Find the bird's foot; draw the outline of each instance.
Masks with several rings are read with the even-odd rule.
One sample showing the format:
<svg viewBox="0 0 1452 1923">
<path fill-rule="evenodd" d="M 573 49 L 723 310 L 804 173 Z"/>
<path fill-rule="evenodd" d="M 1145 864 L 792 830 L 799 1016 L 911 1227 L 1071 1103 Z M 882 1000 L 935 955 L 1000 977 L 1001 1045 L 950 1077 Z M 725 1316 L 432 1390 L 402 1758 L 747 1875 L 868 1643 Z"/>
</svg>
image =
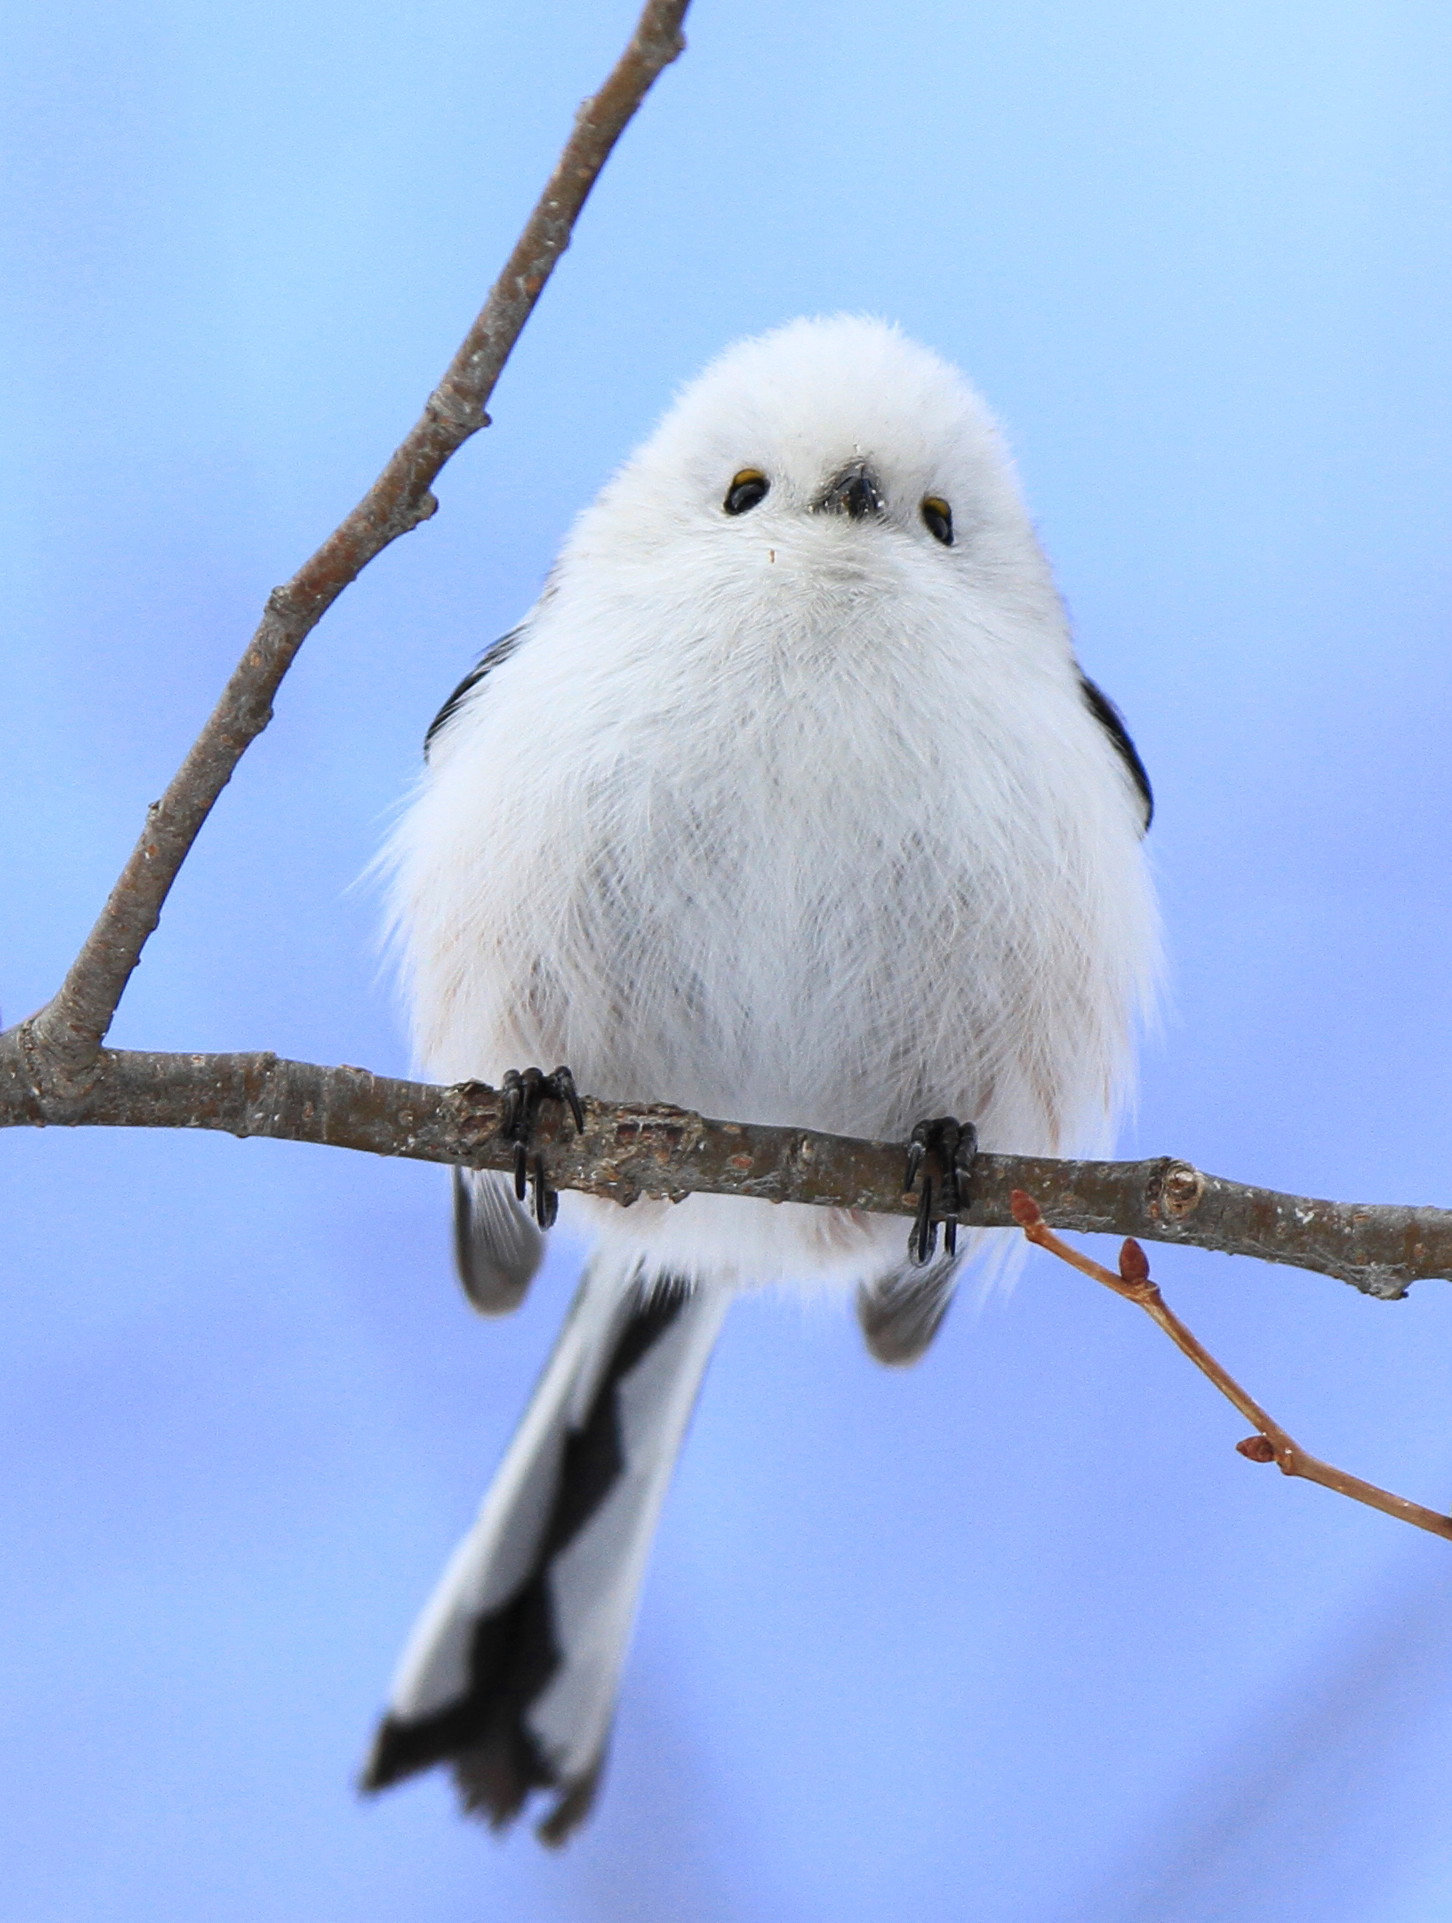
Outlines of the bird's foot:
<svg viewBox="0 0 1452 1923">
<path fill-rule="evenodd" d="M 943 1222 L 945 1254 L 956 1255 L 958 1229 L 963 1211 L 970 1205 L 970 1172 L 978 1150 L 977 1130 L 972 1123 L 960 1125 L 953 1116 L 919 1122 L 911 1133 L 903 1192 L 910 1193 L 920 1183 L 918 1210 L 909 1239 L 909 1255 L 920 1266 L 930 1262 L 936 1250 L 938 1221 Z"/>
<path fill-rule="evenodd" d="M 568 1108 L 577 1134 L 584 1132 L 584 1114 L 571 1071 L 562 1065 L 550 1075 L 535 1067 L 507 1072 L 501 1088 L 504 1098 L 499 1133 L 514 1146 L 514 1184 L 516 1197 L 521 1203 L 532 1186 L 532 1213 L 540 1229 L 548 1229 L 554 1222 L 559 1204 L 556 1192 L 549 1186 L 543 1153 L 534 1147 L 533 1136 L 541 1104 L 549 1099 Z"/>
</svg>

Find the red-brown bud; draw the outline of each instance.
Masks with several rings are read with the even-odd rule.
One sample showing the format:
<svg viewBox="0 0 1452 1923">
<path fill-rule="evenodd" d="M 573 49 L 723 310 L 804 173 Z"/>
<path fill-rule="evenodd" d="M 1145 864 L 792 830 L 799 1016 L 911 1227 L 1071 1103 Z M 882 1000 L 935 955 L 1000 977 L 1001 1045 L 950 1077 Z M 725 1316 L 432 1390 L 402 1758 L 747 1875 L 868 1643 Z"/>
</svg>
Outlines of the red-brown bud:
<svg viewBox="0 0 1452 1923">
<path fill-rule="evenodd" d="M 1010 1199 L 1011 1210 L 1017 1223 L 1026 1229 L 1037 1226 L 1042 1222 L 1042 1213 L 1037 1203 L 1024 1191 L 1016 1189 L 1011 1192 Z"/>
<path fill-rule="evenodd" d="M 1141 1245 L 1133 1239 L 1126 1239 L 1120 1252 L 1119 1269 L 1121 1279 L 1129 1283 L 1140 1284 L 1149 1280 L 1150 1270 L 1148 1259 Z"/>
</svg>

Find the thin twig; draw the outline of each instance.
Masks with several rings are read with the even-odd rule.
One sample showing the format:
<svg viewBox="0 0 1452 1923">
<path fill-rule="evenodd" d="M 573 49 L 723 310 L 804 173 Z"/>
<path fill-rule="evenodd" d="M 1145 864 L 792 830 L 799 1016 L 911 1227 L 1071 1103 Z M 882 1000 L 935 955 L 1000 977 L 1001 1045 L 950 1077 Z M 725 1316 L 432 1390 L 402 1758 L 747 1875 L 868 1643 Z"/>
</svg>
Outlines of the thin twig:
<svg viewBox="0 0 1452 1923">
<path fill-rule="evenodd" d="M 1066 1244 L 1046 1223 L 1037 1201 L 1018 1188 L 1011 1194 L 1012 1213 L 1030 1241 L 1142 1308 L 1257 1431 L 1235 1447 L 1252 1461 L 1277 1464 L 1284 1475 L 1305 1478 L 1372 1508 L 1440 1536 L 1452 1540 L 1452 1519 L 1382 1489 L 1309 1454 L 1243 1389 L 1168 1306 L 1150 1274 L 1147 1256 L 1136 1240 L 1128 1239 L 1122 1244 L 1118 1274 Z"/>
<path fill-rule="evenodd" d="M 444 465 L 469 437 L 488 424 L 486 405 L 510 352 L 561 254 L 601 168 L 653 82 L 684 46 L 681 28 L 689 0 L 648 0 L 631 41 L 599 93 L 584 103 L 553 174 L 479 315 L 416 423 L 363 499 L 294 576 L 270 595 L 263 618 L 210 718 L 160 801 L 150 805 L 143 833 L 57 995 L 30 1023 L 43 1066 L 59 1084 L 83 1082 L 181 865 L 208 814 L 252 740 L 269 724 L 274 696 L 298 649 L 332 603 L 382 549 L 432 515 L 438 505 L 429 489 Z"/>
<path fill-rule="evenodd" d="M 365 1070 L 286 1061 L 269 1053 L 196 1055 L 102 1050 L 83 1086 L 59 1087 L 38 1065 L 24 1025 L 0 1037 L 0 1125 L 198 1128 L 332 1145 L 381 1155 L 509 1169 L 515 1150 L 500 1132 L 502 1097 L 483 1083 L 444 1087 L 374 1076 Z M 1038 1195 L 1045 1218 L 1072 1231 L 1127 1234 L 1266 1259 L 1332 1275 L 1380 1298 L 1399 1298 L 1416 1279 L 1452 1276 L 1452 1210 L 1340 1204 L 1266 1190 L 1210 1176 L 1171 1156 L 1133 1162 L 1094 1162 L 983 1154 L 974 1161 L 967 1226 L 1010 1226 L 1015 1188 Z M 601 1195 L 627 1205 L 646 1195 L 678 1200 L 697 1191 L 907 1216 L 917 1199 L 902 1192 L 905 1147 L 790 1128 L 714 1120 L 663 1104 L 585 1100 L 585 1131 L 578 1136 L 555 1106 L 547 1105 L 539 1130 L 552 1185 Z"/>
</svg>

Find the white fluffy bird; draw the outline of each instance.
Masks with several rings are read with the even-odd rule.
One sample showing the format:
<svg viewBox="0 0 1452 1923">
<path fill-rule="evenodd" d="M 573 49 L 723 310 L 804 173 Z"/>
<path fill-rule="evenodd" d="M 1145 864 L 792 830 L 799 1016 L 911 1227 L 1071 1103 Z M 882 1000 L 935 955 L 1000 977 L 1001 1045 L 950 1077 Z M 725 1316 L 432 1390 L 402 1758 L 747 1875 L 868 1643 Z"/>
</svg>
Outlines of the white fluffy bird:
<svg viewBox="0 0 1452 1923">
<path fill-rule="evenodd" d="M 592 1095 L 612 1100 L 667 1100 L 721 1117 L 901 1141 L 927 1117 L 973 1124 L 984 1149 L 1057 1155 L 1104 1142 L 1129 1067 L 1134 1020 L 1154 973 L 1155 915 L 1141 847 L 1151 792 L 1117 710 L 1079 670 L 1063 612 L 998 431 L 976 392 L 940 358 L 873 320 L 802 320 L 734 346 L 688 388 L 652 436 L 578 519 L 535 609 L 490 651 L 450 699 L 430 730 L 426 776 L 393 844 L 398 918 L 424 1069 L 440 1081 L 499 1081 L 528 1062 L 564 1062 Z M 694 1195 L 679 1206 L 641 1201 L 629 1209 L 568 1193 L 562 1215 L 595 1246 L 569 1319 L 473 1530 L 455 1553 L 406 1650 L 364 1779 L 376 1789 L 440 1761 L 451 1762 L 466 1807 L 508 1822 L 536 1787 L 556 1792 L 540 1834 L 558 1842 L 588 1810 L 600 1770 L 650 1537 L 713 1342 L 733 1292 L 781 1280 L 855 1289 L 868 1345 L 884 1361 L 911 1361 L 929 1342 L 978 1231 L 956 1241 L 956 1170 L 971 1170 L 973 1128 L 933 1121 L 919 1132 L 925 1205 L 909 1247 L 901 1219 Z M 521 1298 L 541 1256 L 541 1234 L 504 1176 L 459 1174 L 455 1247 L 465 1288 L 486 1313 Z M 517 1141 L 526 1154 L 533 1105 L 570 1081 L 515 1076 Z M 554 1205 L 535 1162 L 537 1215 L 546 1226 Z M 940 1256 L 932 1217 L 949 1221 Z"/>
</svg>

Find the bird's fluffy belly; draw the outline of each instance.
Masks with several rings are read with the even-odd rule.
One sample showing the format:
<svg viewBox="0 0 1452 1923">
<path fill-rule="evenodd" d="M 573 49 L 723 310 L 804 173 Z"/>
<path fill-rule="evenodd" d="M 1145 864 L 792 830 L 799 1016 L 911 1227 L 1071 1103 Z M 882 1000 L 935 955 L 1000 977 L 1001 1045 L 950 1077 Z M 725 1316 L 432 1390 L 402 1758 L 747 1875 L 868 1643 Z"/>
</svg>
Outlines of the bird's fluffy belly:
<svg viewBox="0 0 1452 1923">
<path fill-rule="evenodd" d="M 554 867 L 554 886 L 507 901 L 497 870 L 483 881 L 487 918 L 513 927 L 512 953 L 495 962 L 496 1070 L 525 1055 L 569 1061 L 582 1087 L 614 1099 L 666 1099 L 722 1115 L 859 1133 L 900 1131 L 935 1102 L 980 1107 L 986 1098 L 981 1041 L 1001 1035 L 1013 955 L 991 875 L 976 875 L 968 852 L 980 841 L 949 798 L 936 798 L 945 821 L 937 831 L 925 825 L 916 805 L 899 809 L 837 769 L 807 766 L 743 769 L 739 761 L 722 781 L 699 764 L 677 777 L 659 769 L 576 798 L 568 860 L 554 838 L 539 858 Z"/>
<path fill-rule="evenodd" d="M 949 1113 L 977 1123 L 985 1146 L 1051 1154 L 1087 1116 L 1103 1121 L 1123 1054 L 1135 928 L 1124 913 L 1125 889 L 1098 881 L 1137 872 L 1137 831 L 1114 765 L 1081 701 L 1071 663 L 1032 675 L 1012 649 L 993 678 L 975 668 L 966 639 L 934 646 L 908 633 L 912 673 L 891 655 L 881 603 L 867 635 L 839 622 L 830 649 L 712 645 L 716 666 L 671 676 L 678 653 L 643 656 L 638 673 L 618 654 L 556 673 L 549 624 L 497 670 L 452 730 L 400 838 L 400 911 L 408 926 L 421 1056 L 436 1077 L 496 1081 L 511 1066 L 569 1064 L 582 1090 L 605 1099 L 665 1100 L 720 1117 L 903 1141 L 915 1119 Z M 664 1212 L 643 1203 L 629 1212 L 566 1197 L 564 1209 L 610 1238 L 625 1234 L 676 1260 L 725 1235 L 752 1274 L 880 1270 L 902 1255 L 903 1224 L 696 1196 Z M 543 743 L 527 781 L 519 778 L 519 739 Z"/>
<path fill-rule="evenodd" d="M 952 903 L 971 893 L 971 876 L 910 824 L 886 820 L 826 770 L 801 767 L 765 782 L 740 781 L 729 798 L 694 772 L 688 785 L 643 784 L 633 797 L 634 829 L 618 833 L 623 797 L 616 783 L 607 818 L 588 841 L 526 970 L 504 996 L 504 1006 L 534 1018 L 527 1056 L 569 1061 L 582 1087 L 609 1099 L 666 1099 L 716 1116 L 902 1138 L 918 1115 L 982 1106 L 971 1033 L 973 995 L 947 991 L 955 971 Z M 656 1270 L 733 1279 L 854 1281 L 900 1263 L 907 1240 L 904 1220 L 700 1195 L 677 1205 L 642 1201 L 628 1211 L 582 1196 L 565 1196 L 563 1219 Z M 964 1023 L 943 1030 L 945 992 Z M 977 999 L 991 1003 L 992 991 L 980 976 Z"/>
</svg>

